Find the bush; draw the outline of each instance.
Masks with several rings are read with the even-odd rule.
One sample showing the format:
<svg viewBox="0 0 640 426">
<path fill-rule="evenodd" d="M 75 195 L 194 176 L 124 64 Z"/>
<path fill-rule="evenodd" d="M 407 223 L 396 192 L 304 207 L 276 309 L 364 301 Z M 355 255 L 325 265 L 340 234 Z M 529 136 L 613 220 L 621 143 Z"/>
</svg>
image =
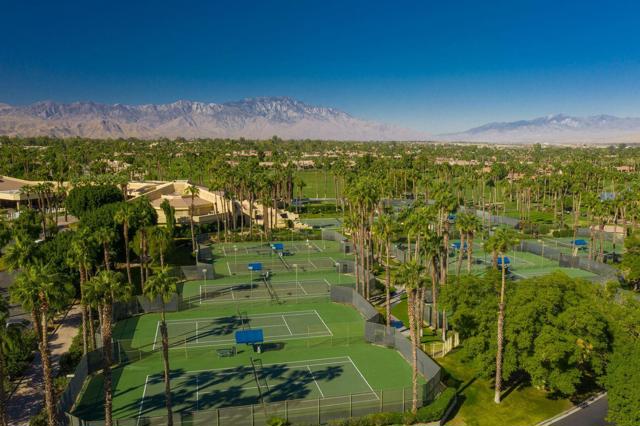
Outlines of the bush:
<svg viewBox="0 0 640 426">
<path fill-rule="evenodd" d="M 573 230 L 567 228 L 565 229 L 554 230 L 552 233 L 553 237 L 559 238 L 568 237 L 572 237 L 573 235 Z"/>
<path fill-rule="evenodd" d="M 44 409 L 37 414 L 31 417 L 29 422 L 29 426 L 47 426 L 48 424 L 48 420 L 47 415 L 45 410 Z"/>
<path fill-rule="evenodd" d="M 104 205 L 122 201 L 124 200 L 122 192 L 115 185 L 92 185 L 90 186 L 83 186 L 75 187 L 70 191 L 65 203 L 68 211 L 80 219 L 86 213 L 94 210 Z"/>
<path fill-rule="evenodd" d="M 436 400 L 430 404 L 419 409 L 416 416 L 416 420 L 419 422 L 428 422 L 440 419 L 444 416 L 446 411 L 455 398 L 456 396 L 456 389 L 452 388 L 446 388 Z"/>
<path fill-rule="evenodd" d="M 82 327 L 80 327 L 78 334 L 73 338 L 72 343 L 69 348 L 68 352 L 62 354 L 59 360 L 59 364 L 60 368 L 58 374 L 58 375 L 63 377 L 73 372 L 74 371 L 82 356 Z"/>
</svg>

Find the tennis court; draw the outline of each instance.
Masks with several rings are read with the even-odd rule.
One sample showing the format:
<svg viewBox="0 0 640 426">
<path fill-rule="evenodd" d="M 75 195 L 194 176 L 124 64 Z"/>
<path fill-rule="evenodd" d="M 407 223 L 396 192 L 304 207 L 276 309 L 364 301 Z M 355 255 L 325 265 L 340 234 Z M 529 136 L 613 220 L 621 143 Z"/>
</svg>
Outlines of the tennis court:
<svg viewBox="0 0 640 426">
<path fill-rule="evenodd" d="M 260 279 L 252 282 L 240 283 L 214 284 L 200 284 L 200 303 L 222 303 L 248 301 L 250 302 L 309 297 L 328 296 L 330 291 L 330 284 L 328 280 L 324 279 L 306 279 L 276 282 L 272 282 L 265 279 Z"/>
<path fill-rule="evenodd" d="M 196 346 L 200 347 L 229 346 L 235 343 L 234 333 L 239 330 L 248 329 L 263 329 L 265 342 L 271 342 L 302 339 L 333 335 L 324 320 L 316 310 L 306 310 L 248 315 L 240 312 L 235 315 L 221 317 L 167 320 L 167 327 L 170 347 L 177 349 Z M 157 322 L 152 350 L 161 347 L 160 322 Z"/>
<path fill-rule="evenodd" d="M 189 412 L 241 405 L 297 400 L 330 400 L 331 405 L 348 405 L 354 402 L 379 401 L 379 397 L 350 356 L 342 356 L 298 361 L 264 364 L 258 359 L 252 359 L 248 365 L 226 368 L 192 371 L 174 375 L 171 379 L 172 383 L 173 407 L 175 412 Z M 158 374 L 146 376 L 139 404 L 137 425 L 145 417 L 161 416 L 166 414 L 163 375 Z M 221 410 L 219 420 L 234 425 L 230 416 L 239 414 L 233 410 L 226 412 Z M 318 408 L 313 404 L 301 404 L 295 409 L 313 412 Z"/>
<path fill-rule="evenodd" d="M 307 257 L 287 258 L 287 256 L 278 256 L 268 262 L 244 262 L 227 261 L 226 264 L 229 275 L 246 274 L 256 273 L 256 271 L 248 269 L 250 265 L 256 263 L 260 263 L 261 270 L 282 271 L 295 271 L 296 269 L 300 272 L 323 270 L 328 270 L 336 268 L 337 261 L 332 257 Z"/>
<path fill-rule="evenodd" d="M 522 251 L 511 250 L 505 254 L 505 262 L 511 275 L 517 278 L 529 278 L 548 274 L 557 271 L 562 271 L 571 277 L 588 279 L 596 277 L 596 274 L 590 272 L 575 268 L 560 267 L 558 260 L 551 260 L 533 253 Z M 473 249 L 472 273 L 477 274 L 483 274 L 492 263 L 492 253 L 485 250 L 481 242 L 474 242 Z M 455 251 L 455 255 L 449 258 L 450 271 L 455 271 L 457 266 L 459 252 Z M 462 272 L 466 272 L 466 253 L 463 255 Z M 501 264 L 500 257 L 497 264 Z"/>
</svg>

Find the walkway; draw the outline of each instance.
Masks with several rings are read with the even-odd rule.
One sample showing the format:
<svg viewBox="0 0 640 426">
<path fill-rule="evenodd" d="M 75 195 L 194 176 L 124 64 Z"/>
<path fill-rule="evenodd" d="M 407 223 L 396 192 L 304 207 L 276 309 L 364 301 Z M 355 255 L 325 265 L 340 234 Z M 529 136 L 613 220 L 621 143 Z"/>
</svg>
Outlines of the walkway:
<svg viewBox="0 0 640 426">
<path fill-rule="evenodd" d="M 22 378 L 16 390 L 9 399 L 7 409 L 10 426 L 28 426 L 30 417 L 36 414 L 42 409 L 44 401 L 43 396 L 42 368 L 40 355 L 37 350 L 33 362 Z M 64 317 L 55 321 L 57 327 L 50 337 L 50 344 L 54 373 L 58 368 L 59 356 L 68 351 L 73 338 L 77 333 L 81 323 L 81 312 L 80 305 L 74 305 Z"/>
<path fill-rule="evenodd" d="M 607 415 L 608 407 L 607 395 L 603 394 L 585 402 L 553 418 L 541 423 L 535 426 L 613 426 L 614 424 L 610 423 L 605 420 Z"/>
</svg>

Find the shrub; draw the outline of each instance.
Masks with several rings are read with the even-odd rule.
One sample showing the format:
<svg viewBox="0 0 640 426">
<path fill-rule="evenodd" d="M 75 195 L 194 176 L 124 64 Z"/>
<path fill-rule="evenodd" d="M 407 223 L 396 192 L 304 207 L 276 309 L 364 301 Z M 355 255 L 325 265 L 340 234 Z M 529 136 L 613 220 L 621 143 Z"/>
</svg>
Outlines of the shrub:
<svg viewBox="0 0 640 426">
<path fill-rule="evenodd" d="M 123 201 L 124 200 L 122 192 L 115 185 L 92 185 L 88 186 L 79 186 L 74 188 L 70 191 L 65 203 L 69 212 L 80 219 L 85 213 L 107 204 Z"/>
<path fill-rule="evenodd" d="M 31 417 L 29 421 L 29 426 L 47 426 L 48 424 L 48 420 L 47 415 L 45 410 L 44 409 L 37 414 Z"/>
<path fill-rule="evenodd" d="M 456 397 L 456 389 L 452 388 L 446 388 L 437 399 L 430 404 L 419 409 L 416 416 L 416 421 L 421 422 L 428 422 L 437 420 L 442 418 L 450 405 Z"/>
</svg>

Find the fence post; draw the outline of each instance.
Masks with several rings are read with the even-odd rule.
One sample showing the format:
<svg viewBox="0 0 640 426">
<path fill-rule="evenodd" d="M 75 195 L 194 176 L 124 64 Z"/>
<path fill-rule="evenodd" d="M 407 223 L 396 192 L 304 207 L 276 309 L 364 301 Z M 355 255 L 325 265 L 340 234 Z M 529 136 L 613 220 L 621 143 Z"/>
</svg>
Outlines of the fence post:
<svg viewBox="0 0 640 426">
<path fill-rule="evenodd" d="M 384 410 L 384 389 L 381 389 L 380 392 L 380 412 L 383 412 Z"/>
<path fill-rule="evenodd" d="M 255 405 L 251 404 L 251 422 L 252 426 L 255 426 L 255 419 L 254 406 Z"/>
<path fill-rule="evenodd" d="M 221 426 L 220 423 L 220 410 L 218 409 L 216 409 L 216 426 Z"/>
<path fill-rule="evenodd" d="M 289 418 L 288 413 L 288 400 L 285 400 L 284 405 L 285 403 L 285 409 L 284 407 L 285 415 L 285 419 L 288 423 Z"/>
<path fill-rule="evenodd" d="M 321 409 L 320 400 L 318 397 L 317 402 L 317 419 L 319 426 L 321 423 Z"/>
</svg>

